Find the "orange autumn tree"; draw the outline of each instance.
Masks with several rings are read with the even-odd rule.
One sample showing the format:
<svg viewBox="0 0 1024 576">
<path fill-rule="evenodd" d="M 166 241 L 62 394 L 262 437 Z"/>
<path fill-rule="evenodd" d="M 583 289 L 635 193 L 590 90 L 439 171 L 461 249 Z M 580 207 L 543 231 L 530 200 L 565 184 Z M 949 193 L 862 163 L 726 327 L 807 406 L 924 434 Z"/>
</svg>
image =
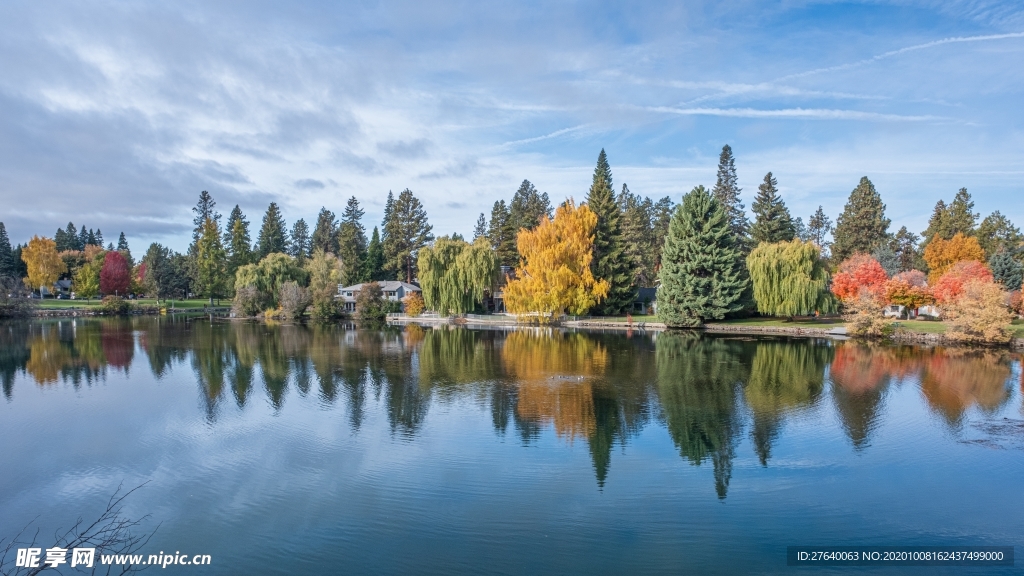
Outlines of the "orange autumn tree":
<svg viewBox="0 0 1024 576">
<path fill-rule="evenodd" d="M 851 301 L 865 292 L 877 300 L 882 297 L 888 277 L 885 271 L 876 259 L 864 253 L 857 253 L 840 264 L 838 273 L 832 279 L 832 291 L 840 299 L 844 301 Z"/>
<path fill-rule="evenodd" d="M 984 252 L 976 237 L 968 237 L 958 232 L 951 239 L 946 240 L 937 235 L 928 244 L 924 252 L 924 258 L 930 269 L 929 280 L 933 284 L 954 265 L 959 262 L 968 261 L 984 262 L 985 258 Z"/>
<path fill-rule="evenodd" d="M 954 302 L 964 293 L 964 286 L 971 281 L 978 281 L 984 283 L 993 283 L 993 276 L 989 268 L 980 262 L 971 260 L 954 263 L 938 280 L 932 288 L 932 293 L 939 304 L 949 304 Z"/>
<path fill-rule="evenodd" d="M 609 282 L 595 279 L 590 269 L 593 253 L 594 232 L 597 222 L 597 215 L 585 205 L 577 207 L 571 198 L 557 208 L 553 221 L 545 216 L 534 230 L 523 229 L 518 234 L 517 243 L 522 265 L 516 269 L 516 278 L 509 281 L 505 289 L 505 303 L 508 311 L 520 316 L 536 313 L 539 321 L 548 321 L 567 312 L 574 315 L 583 314 L 608 294 Z"/>
<path fill-rule="evenodd" d="M 915 310 L 922 306 L 933 304 L 935 300 L 933 295 L 927 287 L 924 274 L 916 270 L 898 273 L 885 284 L 884 300 L 890 304 L 901 305 L 911 310 Z"/>
</svg>

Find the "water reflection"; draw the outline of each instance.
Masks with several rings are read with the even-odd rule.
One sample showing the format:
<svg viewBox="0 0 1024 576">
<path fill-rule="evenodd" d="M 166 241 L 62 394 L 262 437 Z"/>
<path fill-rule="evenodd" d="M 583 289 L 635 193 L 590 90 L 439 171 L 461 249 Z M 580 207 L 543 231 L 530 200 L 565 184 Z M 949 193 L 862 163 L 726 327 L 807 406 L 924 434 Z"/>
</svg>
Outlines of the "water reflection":
<svg viewBox="0 0 1024 576">
<path fill-rule="evenodd" d="M 244 410 L 261 401 L 276 413 L 289 402 L 317 402 L 325 409 L 344 409 L 351 429 L 358 433 L 374 403 L 381 407 L 395 439 L 415 441 L 433 405 L 467 401 L 490 414 L 495 434 L 511 436 L 526 445 L 540 441 L 548 429 L 565 446 L 587 445 L 598 487 L 607 483 L 615 447 L 624 448 L 650 424 L 663 424 L 681 458 L 694 466 L 710 466 L 718 498 L 726 498 L 736 458 L 753 457 L 768 467 L 788 420 L 798 413 L 822 419 L 833 409 L 855 450 L 866 450 L 884 414 L 887 392 L 892 386 L 917 385 L 928 408 L 946 425 L 957 430 L 969 411 L 993 412 L 1011 398 L 1019 357 L 1008 352 L 874 345 L 845 341 L 714 337 L 693 333 L 662 333 L 655 336 L 579 333 L 550 329 L 500 331 L 418 327 L 354 330 L 336 326 L 272 324 L 168 318 L 138 318 L 118 320 L 77 319 L 0 323 L 0 381 L 7 401 L 14 401 L 17 376 L 44 388 L 66 383 L 78 388 L 117 373 L 148 368 L 157 379 L 190 373 L 196 383 L 206 421 L 214 427 L 225 410 Z"/>
</svg>

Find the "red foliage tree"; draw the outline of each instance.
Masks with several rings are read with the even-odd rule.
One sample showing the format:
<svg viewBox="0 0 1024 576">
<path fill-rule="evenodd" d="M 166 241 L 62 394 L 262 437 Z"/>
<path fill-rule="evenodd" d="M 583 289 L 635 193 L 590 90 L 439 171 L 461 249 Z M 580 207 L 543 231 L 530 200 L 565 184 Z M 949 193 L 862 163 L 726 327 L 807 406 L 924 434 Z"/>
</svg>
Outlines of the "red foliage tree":
<svg viewBox="0 0 1024 576">
<path fill-rule="evenodd" d="M 927 287 L 927 277 L 924 272 L 917 270 L 910 270 L 908 271 L 901 272 L 893 276 L 893 280 L 897 280 L 905 282 L 909 285 L 915 287 Z"/>
<path fill-rule="evenodd" d="M 941 276 L 931 290 L 938 304 L 948 304 L 954 302 L 963 292 L 965 284 L 970 280 L 978 280 L 984 282 L 993 282 L 993 275 L 987 266 L 978 261 L 971 260 L 957 262 L 945 273 Z"/>
<path fill-rule="evenodd" d="M 841 264 L 838 273 L 832 278 L 832 292 L 843 301 L 855 298 L 865 291 L 878 299 L 882 298 L 888 277 L 884 270 L 877 260 L 866 254 L 858 253 L 852 256 Z"/>
<path fill-rule="evenodd" d="M 100 291 L 106 295 L 122 295 L 126 294 L 130 285 L 131 275 L 127 262 L 122 254 L 117 251 L 110 251 L 106 253 L 100 273 Z"/>
</svg>

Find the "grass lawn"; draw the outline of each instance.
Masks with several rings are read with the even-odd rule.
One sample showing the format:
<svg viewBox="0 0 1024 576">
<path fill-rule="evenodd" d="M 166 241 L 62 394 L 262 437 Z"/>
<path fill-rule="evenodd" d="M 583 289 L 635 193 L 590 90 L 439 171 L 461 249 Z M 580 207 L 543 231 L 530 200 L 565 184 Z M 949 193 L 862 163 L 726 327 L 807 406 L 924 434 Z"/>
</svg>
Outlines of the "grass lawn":
<svg viewBox="0 0 1024 576">
<path fill-rule="evenodd" d="M 1019 319 L 1013 321 L 1011 327 L 1014 331 L 1014 337 L 1019 338 L 1024 338 L 1024 320 Z"/>
<path fill-rule="evenodd" d="M 714 325 L 748 326 L 755 327 L 780 327 L 803 328 L 832 328 L 841 326 L 844 324 L 841 318 L 835 317 L 820 318 L 806 317 L 798 317 L 789 322 L 786 318 L 766 317 L 753 317 L 755 318 L 734 319 L 707 323 Z"/>
<path fill-rule="evenodd" d="M 86 300 L 67 300 L 45 299 L 35 301 L 40 308 L 47 309 L 76 309 L 98 307 L 102 303 L 100 299 Z M 175 309 L 186 308 L 202 308 L 209 303 L 207 299 L 192 299 L 190 300 L 174 300 L 173 303 Z M 154 306 L 158 304 L 155 299 L 139 299 L 129 301 L 135 304 L 147 306 Z M 230 300 L 221 300 L 221 306 L 230 306 Z M 169 301 L 161 301 L 160 307 L 170 307 Z"/>
<path fill-rule="evenodd" d="M 899 326 L 906 329 L 914 332 L 934 334 L 940 334 L 945 332 L 946 326 L 943 322 L 937 321 L 915 320 L 900 320 L 898 322 Z"/>
</svg>

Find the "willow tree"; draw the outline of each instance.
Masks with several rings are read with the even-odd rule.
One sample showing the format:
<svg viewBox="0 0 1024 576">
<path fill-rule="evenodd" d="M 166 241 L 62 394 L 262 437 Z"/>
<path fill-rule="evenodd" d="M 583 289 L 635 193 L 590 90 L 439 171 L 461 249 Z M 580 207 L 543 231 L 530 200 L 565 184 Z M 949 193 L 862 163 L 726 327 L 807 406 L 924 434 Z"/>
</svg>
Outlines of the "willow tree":
<svg viewBox="0 0 1024 576">
<path fill-rule="evenodd" d="M 483 301 L 485 291 L 491 288 L 496 280 L 499 268 L 498 258 L 486 238 L 479 238 L 472 244 L 445 236 L 438 239 L 433 245 L 420 249 L 417 259 L 418 274 L 426 306 L 442 314 L 464 314 Z"/>
<path fill-rule="evenodd" d="M 746 260 L 753 287 L 753 296 L 759 312 L 763 314 L 788 317 L 811 314 L 815 312 L 834 312 L 837 306 L 829 291 L 829 275 L 823 264 L 818 246 L 811 241 L 794 240 L 789 242 L 763 243 L 753 250 Z"/>
<path fill-rule="evenodd" d="M 577 207 L 571 199 L 557 208 L 554 220 L 543 216 L 540 225 L 536 229 L 519 231 L 517 242 L 522 264 L 516 270 L 516 278 L 509 281 L 505 289 L 505 303 L 509 311 L 520 316 L 535 313 L 540 321 L 544 321 L 566 313 L 583 314 L 609 294 L 609 284 L 607 280 L 595 278 L 590 266 L 593 259 L 594 231 L 597 225 L 597 215 L 585 205 Z"/>
</svg>

